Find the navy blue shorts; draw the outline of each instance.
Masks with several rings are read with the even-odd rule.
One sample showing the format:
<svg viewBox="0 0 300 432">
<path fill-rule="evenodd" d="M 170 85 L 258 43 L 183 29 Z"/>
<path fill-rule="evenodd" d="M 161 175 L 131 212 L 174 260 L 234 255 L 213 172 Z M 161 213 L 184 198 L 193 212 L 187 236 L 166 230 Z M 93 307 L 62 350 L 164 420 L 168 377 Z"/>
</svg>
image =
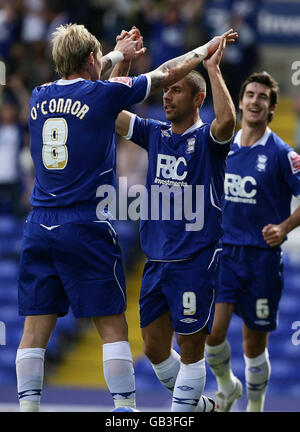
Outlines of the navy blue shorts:
<svg viewBox="0 0 300 432">
<path fill-rule="evenodd" d="M 170 311 L 173 328 L 178 334 L 194 334 L 207 326 L 208 333 L 210 333 L 214 315 L 215 295 L 215 287 L 218 268 L 219 256 L 222 249 L 218 246 L 214 245 L 204 249 L 191 259 L 177 262 L 160 262 L 146 260 L 142 281 L 140 300 L 140 311 L 141 327 L 144 328 L 164 313 Z"/>
<path fill-rule="evenodd" d="M 236 246 L 227 244 L 223 246 L 223 251 L 221 259 L 218 292 L 216 302 L 232 303 L 235 304 L 235 313 L 241 317 L 246 325 L 251 329 L 268 332 L 276 329 L 278 322 L 278 307 L 283 287 L 283 268 L 282 253 L 280 248 L 270 248 L 266 249 L 257 247 Z"/>
<path fill-rule="evenodd" d="M 47 215 L 47 209 L 41 217 L 41 211 L 34 212 L 28 219 L 25 225 L 20 261 L 20 269 L 18 289 L 19 295 L 19 315 L 33 315 L 56 314 L 63 316 L 67 313 L 70 305 L 76 318 L 118 314 L 124 311 L 126 307 L 126 289 L 120 249 L 118 245 L 117 236 L 110 223 L 105 221 L 75 222 L 64 223 L 56 225 L 59 220 L 51 218 L 52 209 Z M 48 224 L 41 223 L 41 219 Z"/>
</svg>

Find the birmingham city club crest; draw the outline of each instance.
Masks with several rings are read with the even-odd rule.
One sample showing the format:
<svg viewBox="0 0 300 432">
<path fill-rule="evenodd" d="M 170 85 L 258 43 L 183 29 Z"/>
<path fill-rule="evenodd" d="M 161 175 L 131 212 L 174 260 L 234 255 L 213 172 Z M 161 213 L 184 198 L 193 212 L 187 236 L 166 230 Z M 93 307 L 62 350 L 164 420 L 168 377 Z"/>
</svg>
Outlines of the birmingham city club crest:
<svg viewBox="0 0 300 432">
<path fill-rule="evenodd" d="M 256 165 L 256 169 L 261 172 L 264 172 L 266 169 L 267 159 L 268 159 L 266 155 L 262 154 L 259 154 L 257 157 Z"/>
<path fill-rule="evenodd" d="M 194 152 L 195 150 L 195 144 L 196 140 L 195 138 L 191 138 L 187 140 L 186 151 L 187 154 L 190 154 Z"/>
</svg>

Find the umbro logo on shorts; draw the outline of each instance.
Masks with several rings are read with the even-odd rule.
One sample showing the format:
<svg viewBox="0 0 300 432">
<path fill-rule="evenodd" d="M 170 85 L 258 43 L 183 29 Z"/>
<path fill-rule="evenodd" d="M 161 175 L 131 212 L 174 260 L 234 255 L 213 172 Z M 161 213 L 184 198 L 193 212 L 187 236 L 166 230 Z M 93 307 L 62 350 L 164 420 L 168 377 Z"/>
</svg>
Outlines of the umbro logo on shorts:
<svg viewBox="0 0 300 432">
<path fill-rule="evenodd" d="M 183 318 L 185 319 L 181 319 L 180 321 L 186 323 L 192 323 L 198 321 L 197 319 L 189 318 Z"/>
<path fill-rule="evenodd" d="M 257 320 L 253 322 L 258 325 L 262 325 L 262 326 L 270 324 L 270 321 L 262 320 Z"/>
</svg>

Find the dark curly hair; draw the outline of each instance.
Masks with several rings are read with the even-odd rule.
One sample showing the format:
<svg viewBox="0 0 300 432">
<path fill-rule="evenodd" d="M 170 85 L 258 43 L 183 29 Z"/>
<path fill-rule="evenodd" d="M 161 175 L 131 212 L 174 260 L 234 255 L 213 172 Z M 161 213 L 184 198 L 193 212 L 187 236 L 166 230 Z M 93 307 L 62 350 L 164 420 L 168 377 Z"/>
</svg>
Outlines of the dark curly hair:
<svg viewBox="0 0 300 432">
<path fill-rule="evenodd" d="M 244 82 L 241 87 L 239 95 L 239 100 L 241 101 L 244 95 L 245 90 L 248 84 L 255 82 L 258 83 L 262 84 L 266 86 L 271 89 L 270 96 L 270 107 L 274 106 L 277 104 L 278 100 L 279 90 L 279 86 L 278 84 L 270 74 L 265 71 L 261 72 L 256 72 L 251 74 Z M 268 118 L 268 122 L 270 123 L 274 115 L 270 113 Z"/>
</svg>

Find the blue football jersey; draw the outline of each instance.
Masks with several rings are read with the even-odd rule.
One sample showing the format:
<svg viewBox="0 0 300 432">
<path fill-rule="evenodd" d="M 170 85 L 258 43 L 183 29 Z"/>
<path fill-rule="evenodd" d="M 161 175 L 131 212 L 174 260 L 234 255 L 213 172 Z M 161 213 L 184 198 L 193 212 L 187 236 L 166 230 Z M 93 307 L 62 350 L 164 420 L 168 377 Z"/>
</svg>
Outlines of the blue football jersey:
<svg viewBox="0 0 300 432">
<path fill-rule="evenodd" d="M 279 224 L 289 216 L 292 195 L 300 196 L 300 156 L 273 132 L 268 127 L 265 133 L 258 142 L 251 146 L 245 147 L 240 146 L 242 130 L 238 131 L 235 137 L 233 145 L 227 159 L 227 166 L 224 185 L 223 216 L 223 227 L 225 232 L 222 241 L 228 244 L 256 246 L 265 248 L 269 247 L 263 238 L 262 229 L 268 224 Z"/>
<path fill-rule="evenodd" d="M 149 259 L 163 261 L 180 260 L 189 258 L 207 246 L 219 240 L 223 233 L 221 225 L 221 199 L 225 170 L 225 160 L 230 147 L 231 141 L 224 143 L 217 143 L 210 134 L 210 125 L 199 121 L 181 135 L 172 132 L 170 124 L 148 119 L 143 119 L 133 115 L 127 138 L 146 149 L 148 153 L 148 167 L 146 183 L 147 194 L 143 202 L 141 214 L 140 233 L 141 247 Z"/>
<path fill-rule="evenodd" d="M 54 208 L 75 206 L 77 205 L 94 209 L 95 216 L 97 202 L 96 193 L 98 186 L 105 184 L 115 186 L 116 157 L 115 150 L 116 137 L 115 130 L 115 121 L 120 111 L 125 108 L 142 101 L 147 97 L 150 89 L 150 79 L 146 74 L 132 78 L 128 77 L 114 78 L 108 81 L 95 81 L 85 80 L 81 78 L 73 80 L 61 80 L 41 86 L 36 87 L 33 91 L 30 101 L 30 141 L 31 153 L 35 169 L 35 183 L 31 198 L 32 207 L 50 207 Z"/>
</svg>

